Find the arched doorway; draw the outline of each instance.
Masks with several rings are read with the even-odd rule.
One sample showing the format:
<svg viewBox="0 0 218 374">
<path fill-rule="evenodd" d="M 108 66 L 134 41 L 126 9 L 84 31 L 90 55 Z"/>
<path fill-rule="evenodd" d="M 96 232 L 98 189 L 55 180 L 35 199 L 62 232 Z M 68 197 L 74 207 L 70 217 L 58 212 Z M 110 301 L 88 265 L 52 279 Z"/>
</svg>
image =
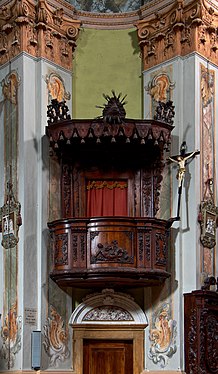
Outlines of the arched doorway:
<svg viewBox="0 0 218 374">
<path fill-rule="evenodd" d="M 122 293 L 118 293 L 110 289 L 105 289 L 100 293 L 91 295 L 85 298 L 83 302 L 75 309 L 71 316 L 69 323 L 73 330 L 73 369 L 75 374 L 102 374 L 108 372 L 119 374 L 138 374 L 143 371 L 144 363 L 144 331 L 148 324 L 146 315 L 130 296 Z"/>
</svg>

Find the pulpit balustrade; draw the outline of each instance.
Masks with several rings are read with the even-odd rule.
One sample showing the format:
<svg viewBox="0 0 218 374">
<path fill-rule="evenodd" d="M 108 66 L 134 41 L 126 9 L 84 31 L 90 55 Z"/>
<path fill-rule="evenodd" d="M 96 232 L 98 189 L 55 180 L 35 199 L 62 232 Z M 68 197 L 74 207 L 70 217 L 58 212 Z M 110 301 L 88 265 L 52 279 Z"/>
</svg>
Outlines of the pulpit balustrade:
<svg viewBox="0 0 218 374">
<path fill-rule="evenodd" d="M 117 285 L 139 286 L 149 284 L 158 284 L 170 275 L 167 270 L 168 264 L 168 237 L 169 229 L 167 221 L 150 218 L 100 217 L 87 219 L 77 218 L 58 220 L 48 224 L 51 233 L 52 251 L 53 256 L 52 263 L 51 278 L 57 282 L 60 286 L 74 286 L 85 287 L 102 285 L 119 286 Z"/>
</svg>

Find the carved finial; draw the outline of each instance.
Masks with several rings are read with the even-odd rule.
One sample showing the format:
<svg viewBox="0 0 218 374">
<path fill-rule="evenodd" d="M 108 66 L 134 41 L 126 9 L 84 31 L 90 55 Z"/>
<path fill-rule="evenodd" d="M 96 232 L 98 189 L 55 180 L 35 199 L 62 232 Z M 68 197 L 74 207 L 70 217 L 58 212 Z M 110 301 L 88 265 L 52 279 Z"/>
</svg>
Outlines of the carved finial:
<svg viewBox="0 0 218 374">
<path fill-rule="evenodd" d="M 47 106 L 48 110 L 47 109 L 48 124 L 52 124 L 62 120 L 71 119 L 67 105 L 65 105 L 66 101 L 64 100 L 60 102 L 59 103 L 57 99 L 53 99 L 52 101 L 51 99 L 51 104 Z"/>
<path fill-rule="evenodd" d="M 103 96 L 107 101 L 107 103 L 102 106 L 95 106 L 98 108 L 103 108 L 102 117 L 105 122 L 115 124 L 122 123 L 125 118 L 126 114 L 126 112 L 124 108 L 124 106 L 127 102 L 124 101 L 126 97 L 126 94 L 120 101 L 120 98 L 122 94 L 120 92 L 118 96 L 117 97 L 114 90 L 112 90 L 113 97 L 108 96 L 110 95 L 103 94 Z"/>
<path fill-rule="evenodd" d="M 156 110 L 156 114 L 154 115 L 154 119 L 157 120 L 165 122 L 171 125 L 173 125 L 173 118 L 175 115 L 175 113 L 173 103 L 170 99 L 169 101 L 165 102 L 167 103 L 159 101 Z"/>
</svg>

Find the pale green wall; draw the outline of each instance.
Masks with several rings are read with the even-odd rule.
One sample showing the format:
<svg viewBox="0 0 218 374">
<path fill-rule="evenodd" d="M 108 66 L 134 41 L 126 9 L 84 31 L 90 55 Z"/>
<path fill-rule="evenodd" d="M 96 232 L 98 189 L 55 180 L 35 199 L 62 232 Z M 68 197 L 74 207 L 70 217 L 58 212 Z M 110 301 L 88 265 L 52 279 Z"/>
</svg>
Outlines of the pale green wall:
<svg viewBox="0 0 218 374">
<path fill-rule="evenodd" d="M 137 34 L 135 29 L 123 30 L 104 30 L 82 29 L 79 36 L 76 49 L 74 53 L 75 57 L 73 63 L 73 118 L 93 118 L 102 114 L 102 109 L 96 108 L 96 105 L 102 105 L 106 102 L 102 95 L 103 93 L 111 95 L 111 90 L 115 90 L 118 95 L 121 91 L 123 96 L 127 94 L 127 103 L 125 107 L 127 118 L 142 118 L 142 89 L 141 66 L 141 61 L 137 38 Z"/>
</svg>

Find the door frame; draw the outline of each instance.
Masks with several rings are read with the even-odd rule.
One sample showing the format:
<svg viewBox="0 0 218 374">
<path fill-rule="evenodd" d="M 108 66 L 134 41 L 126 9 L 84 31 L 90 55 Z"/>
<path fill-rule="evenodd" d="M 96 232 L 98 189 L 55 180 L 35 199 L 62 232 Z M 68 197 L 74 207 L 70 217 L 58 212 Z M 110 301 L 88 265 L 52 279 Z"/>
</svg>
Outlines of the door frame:
<svg viewBox="0 0 218 374">
<path fill-rule="evenodd" d="M 113 325 L 111 326 L 107 324 L 81 324 L 76 324 L 72 326 L 73 328 L 73 374 L 83 374 L 83 339 L 116 340 L 133 340 L 133 374 L 139 374 L 143 371 L 144 365 L 144 330 L 147 326 L 147 324 L 133 325 L 121 324 L 123 325 Z"/>
<path fill-rule="evenodd" d="M 72 328 L 72 350 L 73 354 L 72 361 L 73 374 L 83 374 L 83 339 L 125 340 L 132 340 L 133 344 L 133 374 L 141 374 L 144 368 L 145 336 L 145 329 L 148 325 L 148 321 L 147 317 L 143 311 L 130 295 L 119 292 L 116 292 L 112 289 L 105 289 L 100 292 L 86 296 L 82 303 L 77 306 L 70 317 L 69 324 Z"/>
</svg>

